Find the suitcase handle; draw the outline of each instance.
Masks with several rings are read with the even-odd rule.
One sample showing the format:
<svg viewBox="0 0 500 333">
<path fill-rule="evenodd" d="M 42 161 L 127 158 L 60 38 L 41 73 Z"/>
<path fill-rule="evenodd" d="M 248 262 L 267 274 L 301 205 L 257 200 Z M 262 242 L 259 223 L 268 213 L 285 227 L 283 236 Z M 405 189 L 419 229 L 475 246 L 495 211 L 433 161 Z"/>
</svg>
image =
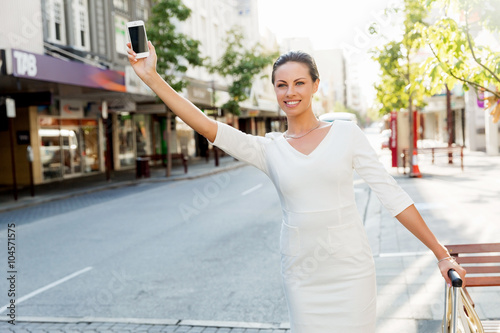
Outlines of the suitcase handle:
<svg viewBox="0 0 500 333">
<path fill-rule="evenodd" d="M 462 287 L 463 283 L 463 282 L 459 275 L 455 270 L 451 269 L 448 272 L 448 276 L 450 277 L 452 284 L 453 287 Z"/>
</svg>

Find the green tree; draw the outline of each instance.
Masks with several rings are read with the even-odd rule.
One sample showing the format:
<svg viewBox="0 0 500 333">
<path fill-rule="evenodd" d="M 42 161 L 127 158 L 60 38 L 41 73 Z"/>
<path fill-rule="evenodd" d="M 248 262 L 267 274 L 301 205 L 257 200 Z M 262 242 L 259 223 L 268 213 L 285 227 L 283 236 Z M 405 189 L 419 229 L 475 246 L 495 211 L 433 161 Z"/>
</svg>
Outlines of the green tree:
<svg viewBox="0 0 500 333">
<path fill-rule="evenodd" d="M 496 34 L 500 31 L 500 2 L 496 0 L 421 0 L 429 9 L 442 13 L 442 17 L 429 26 L 421 25 L 417 27 L 421 32 L 433 55 L 422 66 L 422 72 L 428 73 L 428 79 L 426 83 L 433 94 L 438 91 L 439 83 L 443 83 L 450 87 L 459 82 L 464 84 L 464 90 L 471 88 L 477 91 L 487 91 L 492 95 L 487 100 L 495 123 L 500 119 L 500 58 L 500 52 L 495 52 L 487 45 L 480 45 L 476 43 L 472 35 L 473 30 L 478 31 L 483 29 Z M 464 19 L 458 19 L 454 17 L 461 17 Z"/>
<path fill-rule="evenodd" d="M 177 91 L 179 91 L 186 87 L 189 82 L 182 76 L 188 69 L 187 65 L 198 66 L 203 65 L 203 60 L 200 54 L 199 48 L 200 42 L 190 38 L 184 34 L 178 32 L 174 22 L 178 21 L 183 22 L 191 15 L 191 10 L 183 4 L 181 0 L 159 0 L 154 2 L 151 15 L 148 20 L 147 27 L 148 37 L 155 46 L 158 59 L 157 64 L 158 73 Z"/>
<path fill-rule="evenodd" d="M 211 73 L 217 73 L 224 77 L 229 78 L 232 82 L 228 89 L 230 100 L 221 107 L 235 115 L 240 115 L 240 107 L 239 103 L 244 101 L 249 98 L 250 92 L 254 78 L 267 66 L 271 64 L 278 55 L 277 51 L 270 54 L 263 53 L 261 44 L 257 44 L 249 49 L 244 47 L 244 37 L 242 32 L 238 28 L 234 28 L 229 31 L 225 40 L 226 46 L 225 52 L 215 64 L 210 66 Z"/>
<path fill-rule="evenodd" d="M 373 59 L 379 63 L 380 67 L 380 78 L 379 82 L 375 84 L 376 94 L 376 100 L 380 115 L 389 113 L 394 110 L 408 109 L 409 94 L 406 89 L 407 83 L 404 66 L 402 64 L 404 57 L 401 49 L 402 45 L 401 42 L 392 41 L 383 46 L 374 50 L 374 54 Z"/>
<path fill-rule="evenodd" d="M 424 106 L 423 98 L 428 92 L 422 84 L 422 80 L 419 70 L 419 65 L 415 60 L 415 58 L 422 47 L 422 35 L 420 30 L 414 28 L 418 25 L 425 25 L 424 20 L 427 14 L 425 7 L 418 2 L 410 0 L 405 0 L 402 8 L 397 7 L 389 9 L 397 13 L 402 13 L 404 16 L 401 39 L 396 41 L 391 41 L 381 47 L 376 48 L 372 50 L 373 58 L 380 66 L 380 81 L 374 85 L 377 92 L 376 101 L 382 114 L 386 114 L 392 111 L 397 111 L 410 108 L 420 108 Z"/>
<path fill-rule="evenodd" d="M 410 0 L 404 0 L 402 8 L 395 7 L 391 9 L 397 13 L 402 13 L 404 18 L 401 39 L 397 41 L 391 41 L 382 47 L 376 48 L 373 52 L 373 59 L 379 63 L 380 67 L 380 81 L 375 86 L 377 93 L 376 100 L 380 107 L 380 112 L 384 114 L 393 111 L 398 111 L 404 109 L 408 109 L 409 113 L 409 128 L 412 129 L 414 121 L 412 111 L 416 108 L 421 108 L 424 104 L 424 97 L 428 92 L 422 82 L 422 78 L 419 72 L 419 65 L 415 60 L 417 53 L 422 47 L 422 35 L 421 30 L 415 28 L 418 25 L 425 25 L 424 20 L 427 15 L 426 7 L 418 1 Z M 414 135 L 412 130 L 410 130 L 409 155 L 412 157 L 414 148 Z M 410 157 L 410 170 L 412 170 L 412 160 Z"/>
</svg>

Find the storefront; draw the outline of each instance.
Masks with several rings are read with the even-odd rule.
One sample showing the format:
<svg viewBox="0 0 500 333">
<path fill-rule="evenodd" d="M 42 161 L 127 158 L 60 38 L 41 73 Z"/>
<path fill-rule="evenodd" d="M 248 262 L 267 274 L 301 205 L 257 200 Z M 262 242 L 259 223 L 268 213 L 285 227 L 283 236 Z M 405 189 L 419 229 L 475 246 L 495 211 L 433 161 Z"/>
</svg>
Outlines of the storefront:
<svg viewBox="0 0 500 333">
<path fill-rule="evenodd" d="M 105 69 L 74 61 L 68 61 L 45 55 L 41 55 L 19 50 L 0 50 L 0 61 L 3 65 L 0 72 L 1 81 L 0 86 L 2 92 L 0 97 L 14 99 L 16 107 L 16 117 L 11 120 L 14 134 L 26 133 L 27 140 L 14 142 L 16 178 L 18 184 L 29 184 L 29 172 L 26 161 L 26 152 L 29 146 L 33 152 L 32 170 L 35 184 L 81 176 L 105 171 L 105 158 L 107 131 L 107 120 L 103 121 L 104 105 L 113 105 L 115 101 L 126 100 L 124 72 Z M 0 184 L 12 184 L 10 156 L 10 145 L 0 145 Z M 119 123 L 124 124 L 118 131 L 128 144 L 127 137 L 134 128 L 133 124 L 124 119 Z M 131 164 L 129 144 L 123 155 L 124 163 Z M 0 141 L 10 142 L 8 132 L 4 131 L 0 133 Z"/>
</svg>

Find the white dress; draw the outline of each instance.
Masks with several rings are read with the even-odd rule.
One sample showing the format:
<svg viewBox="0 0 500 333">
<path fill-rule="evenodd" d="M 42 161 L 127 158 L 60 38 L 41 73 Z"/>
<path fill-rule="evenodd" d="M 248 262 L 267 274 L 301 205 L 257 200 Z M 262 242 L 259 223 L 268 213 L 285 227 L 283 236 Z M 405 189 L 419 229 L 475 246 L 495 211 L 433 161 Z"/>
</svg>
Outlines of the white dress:
<svg viewBox="0 0 500 333">
<path fill-rule="evenodd" d="M 387 209 L 395 216 L 414 203 L 386 171 L 360 128 L 352 122 L 336 120 L 321 143 L 308 155 L 302 154 L 290 145 L 281 133 L 269 133 L 264 137 L 249 135 L 220 122 L 214 144 L 234 157 L 257 167 L 269 176 L 278 191 L 283 214 L 280 241 L 282 279 L 290 318 L 291 333 L 375 333 L 376 311 L 376 287 L 374 262 L 362 221 L 355 204 L 353 181 L 353 168 L 366 181 Z"/>
</svg>

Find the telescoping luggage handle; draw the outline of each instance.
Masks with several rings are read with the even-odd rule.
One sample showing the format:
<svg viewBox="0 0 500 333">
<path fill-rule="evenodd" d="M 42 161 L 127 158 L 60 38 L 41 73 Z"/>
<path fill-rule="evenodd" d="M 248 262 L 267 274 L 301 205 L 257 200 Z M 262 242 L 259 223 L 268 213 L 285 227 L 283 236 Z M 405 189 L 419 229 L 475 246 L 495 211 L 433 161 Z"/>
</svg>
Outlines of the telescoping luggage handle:
<svg viewBox="0 0 500 333">
<path fill-rule="evenodd" d="M 452 312 L 450 329 L 449 333 L 456 333 L 457 331 L 456 322 L 457 320 L 458 304 L 457 300 L 458 296 L 458 288 L 462 288 L 463 282 L 459 275 L 455 270 L 451 269 L 448 271 L 448 275 L 451 280 L 452 290 L 453 295 L 452 298 Z M 448 327 L 447 323 L 446 322 L 444 327 Z M 445 316 L 445 317 L 447 321 L 447 316 Z"/>
</svg>

